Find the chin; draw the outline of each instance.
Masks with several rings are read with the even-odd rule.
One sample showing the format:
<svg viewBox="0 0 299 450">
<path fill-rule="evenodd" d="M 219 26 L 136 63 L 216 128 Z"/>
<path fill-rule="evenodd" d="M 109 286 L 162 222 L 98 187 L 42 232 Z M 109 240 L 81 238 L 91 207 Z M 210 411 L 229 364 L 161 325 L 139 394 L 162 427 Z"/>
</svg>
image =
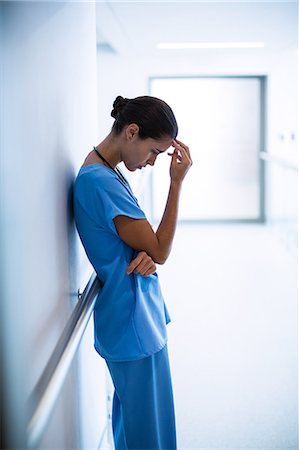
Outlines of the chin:
<svg viewBox="0 0 299 450">
<path fill-rule="evenodd" d="M 125 165 L 127 169 L 131 172 L 137 171 L 136 170 L 140 167 L 132 166 Z"/>
</svg>

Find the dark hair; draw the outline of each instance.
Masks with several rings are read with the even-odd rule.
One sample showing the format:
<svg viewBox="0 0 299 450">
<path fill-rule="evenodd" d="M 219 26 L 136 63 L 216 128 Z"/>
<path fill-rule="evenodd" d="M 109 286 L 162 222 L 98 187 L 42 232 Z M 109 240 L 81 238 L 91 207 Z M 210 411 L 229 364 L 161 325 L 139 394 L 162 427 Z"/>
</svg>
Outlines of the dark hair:
<svg viewBox="0 0 299 450">
<path fill-rule="evenodd" d="M 150 96 L 142 96 L 131 99 L 123 98 L 122 96 L 118 96 L 114 101 L 111 116 L 115 118 L 115 121 L 112 127 L 112 131 L 116 134 L 120 134 L 124 126 L 135 122 L 139 127 L 139 137 L 142 139 L 150 138 L 157 139 L 168 136 L 172 138 L 176 138 L 178 131 L 178 126 L 173 112 L 167 103 L 160 99 Z"/>
</svg>

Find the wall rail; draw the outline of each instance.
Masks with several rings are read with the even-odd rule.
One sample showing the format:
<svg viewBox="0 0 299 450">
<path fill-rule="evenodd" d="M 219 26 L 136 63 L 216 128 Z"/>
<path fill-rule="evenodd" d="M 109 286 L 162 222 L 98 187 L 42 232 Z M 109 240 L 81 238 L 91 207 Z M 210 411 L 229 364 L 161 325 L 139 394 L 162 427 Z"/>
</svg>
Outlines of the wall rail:
<svg viewBox="0 0 299 450">
<path fill-rule="evenodd" d="M 292 170 L 298 172 L 298 166 L 296 166 L 296 164 L 287 161 L 275 156 L 270 153 L 263 151 L 261 152 L 260 153 L 260 158 L 268 162 L 274 163 L 286 169 Z"/>
<path fill-rule="evenodd" d="M 93 311 L 97 295 L 101 288 L 101 283 L 94 272 L 86 286 L 75 307 L 58 341 L 46 366 L 33 391 L 29 399 L 29 404 L 30 418 L 27 429 L 27 440 L 28 448 L 33 449 L 37 447 L 41 439 L 59 393 L 67 374 L 71 363 L 78 349 L 80 342 Z"/>
</svg>

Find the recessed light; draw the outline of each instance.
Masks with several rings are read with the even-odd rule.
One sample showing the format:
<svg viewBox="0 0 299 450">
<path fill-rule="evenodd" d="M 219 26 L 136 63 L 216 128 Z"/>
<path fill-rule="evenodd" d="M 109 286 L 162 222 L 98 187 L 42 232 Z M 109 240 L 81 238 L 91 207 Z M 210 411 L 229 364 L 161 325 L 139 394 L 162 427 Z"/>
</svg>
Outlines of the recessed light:
<svg viewBox="0 0 299 450">
<path fill-rule="evenodd" d="M 265 46 L 264 42 L 176 42 L 178 43 L 172 42 L 161 43 L 157 44 L 157 49 L 220 49 L 233 48 L 231 49 L 238 48 L 262 48 Z"/>
</svg>

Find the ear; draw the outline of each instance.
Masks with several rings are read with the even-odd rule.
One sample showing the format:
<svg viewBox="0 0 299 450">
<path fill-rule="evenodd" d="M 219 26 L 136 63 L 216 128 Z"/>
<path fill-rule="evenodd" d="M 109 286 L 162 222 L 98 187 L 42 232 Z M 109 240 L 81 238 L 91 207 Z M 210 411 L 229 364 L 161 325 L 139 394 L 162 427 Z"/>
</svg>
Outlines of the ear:
<svg viewBox="0 0 299 450">
<path fill-rule="evenodd" d="M 131 124 L 129 124 L 126 129 L 126 138 L 129 140 L 131 140 L 137 137 L 138 137 L 139 130 L 139 126 L 137 124 L 133 123 Z"/>
</svg>

